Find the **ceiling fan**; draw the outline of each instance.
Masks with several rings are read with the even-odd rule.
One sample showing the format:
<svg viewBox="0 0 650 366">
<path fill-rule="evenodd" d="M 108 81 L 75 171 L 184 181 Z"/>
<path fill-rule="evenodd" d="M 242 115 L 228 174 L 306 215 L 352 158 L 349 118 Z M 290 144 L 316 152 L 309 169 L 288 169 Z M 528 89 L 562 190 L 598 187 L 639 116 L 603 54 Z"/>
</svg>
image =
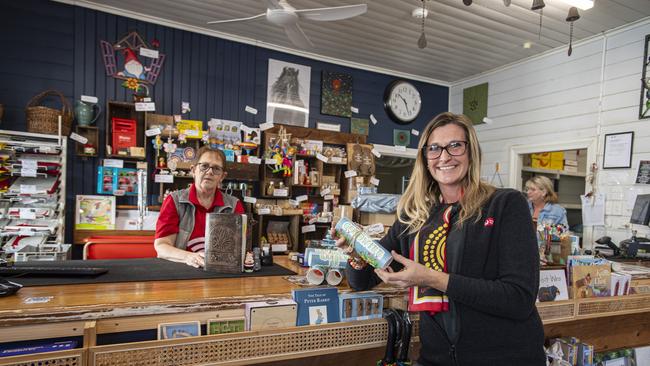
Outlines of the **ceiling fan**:
<svg viewBox="0 0 650 366">
<path fill-rule="evenodd" d="M 286 33 L 290 41 L 297 46 L 303 48 L 309 48 L 314 47 L 312 43 L 298 24 L 299 20 L 332 21 L 347 19 L 364 14 L 367 10 L 367 4 L 361 4 L 322 8 L 310 9 L 296 9 L 289 4 L 286 0 L 267 0 L 268 7 L 265 13 L 249 17 L 225 20 L 213 21 L 208 22 L 207 24 L 217 24 L 233 22 L 254 20 L 265 16 L 270 23 L 284 27 Z"/>
</svg>

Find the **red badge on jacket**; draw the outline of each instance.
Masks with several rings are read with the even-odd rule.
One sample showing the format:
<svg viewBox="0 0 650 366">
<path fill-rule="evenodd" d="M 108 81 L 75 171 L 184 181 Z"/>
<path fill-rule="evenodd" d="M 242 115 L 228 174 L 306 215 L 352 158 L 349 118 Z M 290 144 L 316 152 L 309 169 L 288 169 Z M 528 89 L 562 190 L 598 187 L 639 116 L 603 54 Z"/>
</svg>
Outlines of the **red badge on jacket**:
<svg viewBox="0 0 650 366">
<path fill-rule="evenodd" d="M 493 217 L 489 217 L 485 220 L 484 225 L 486 227 L 490 227 L 494 226 L 494 219 Z"/>
</svg>

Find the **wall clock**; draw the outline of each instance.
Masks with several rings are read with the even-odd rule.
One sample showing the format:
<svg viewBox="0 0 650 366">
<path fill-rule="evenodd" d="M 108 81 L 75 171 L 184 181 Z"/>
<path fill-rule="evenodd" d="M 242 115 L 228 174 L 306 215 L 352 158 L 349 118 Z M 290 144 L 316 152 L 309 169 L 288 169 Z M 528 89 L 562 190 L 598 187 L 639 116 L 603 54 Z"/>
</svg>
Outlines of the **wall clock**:
<svg viewBox="0 0 650 366">
<path fill-rule="evenodd" d="M 414 85 L 404 80 L 397 80 L 389 84 L 384 94 L 384 106 L 390 118 L 394 121 L 401 124 L 408 124 L 414 121 L 419 115 L 422 106 L 420 93 Z"/>
</svg>

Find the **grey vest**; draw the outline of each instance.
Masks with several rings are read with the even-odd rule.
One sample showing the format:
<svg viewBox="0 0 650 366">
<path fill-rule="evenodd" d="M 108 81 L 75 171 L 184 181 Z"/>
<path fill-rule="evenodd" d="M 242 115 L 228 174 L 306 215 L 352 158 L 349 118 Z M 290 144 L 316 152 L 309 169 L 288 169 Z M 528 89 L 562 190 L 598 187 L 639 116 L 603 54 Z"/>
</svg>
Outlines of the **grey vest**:
<svg viewBox="0 0 650 366">
<path fill-rule="evenodd" d="M 178 216 L 179 216 L 179 231 L 176 236 L 175 247 L 185 250 L 190 236 L 193 231 L 195 222 L 195 206 L 189 199 L 189 188 L 175 191 L 170 194 L 175 204 Z M 233 213 L 235 209 L 238 199 L 228 194 L 222 193 L 224 206 L 215 207 L 212 212 L 217 213 Z"/>
</svg>

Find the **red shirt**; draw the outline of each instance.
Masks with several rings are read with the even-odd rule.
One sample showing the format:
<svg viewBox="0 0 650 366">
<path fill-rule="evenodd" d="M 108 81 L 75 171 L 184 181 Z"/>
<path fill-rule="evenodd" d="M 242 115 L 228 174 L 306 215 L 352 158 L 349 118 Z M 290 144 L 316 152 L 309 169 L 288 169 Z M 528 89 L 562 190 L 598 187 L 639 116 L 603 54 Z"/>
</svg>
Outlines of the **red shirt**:
<svg viewBox="0 0 650 366">
<path fill-rule="evenodd" d="M 217 207 L 224 206 L 223 195 L 218 189 L 209 210 L 202 206 L 199 202 L 194 184 L 192 184 L 189 191 L 189 200 L 195 207 L 195 213 L 194 228 L 188 240 L 186 250 L 196 252 L 204 250 L 206 214 L 213 211 Z M 173 199 L 170 194 L 164 201 L 161 207 L 159 216 L 156 225 L 155 239 L 178 233 L 180 219 Z M 242 204 L 238 199 L 234 212 L 235 214 L 242 214 L 246 213 Z"/>
</svg>

